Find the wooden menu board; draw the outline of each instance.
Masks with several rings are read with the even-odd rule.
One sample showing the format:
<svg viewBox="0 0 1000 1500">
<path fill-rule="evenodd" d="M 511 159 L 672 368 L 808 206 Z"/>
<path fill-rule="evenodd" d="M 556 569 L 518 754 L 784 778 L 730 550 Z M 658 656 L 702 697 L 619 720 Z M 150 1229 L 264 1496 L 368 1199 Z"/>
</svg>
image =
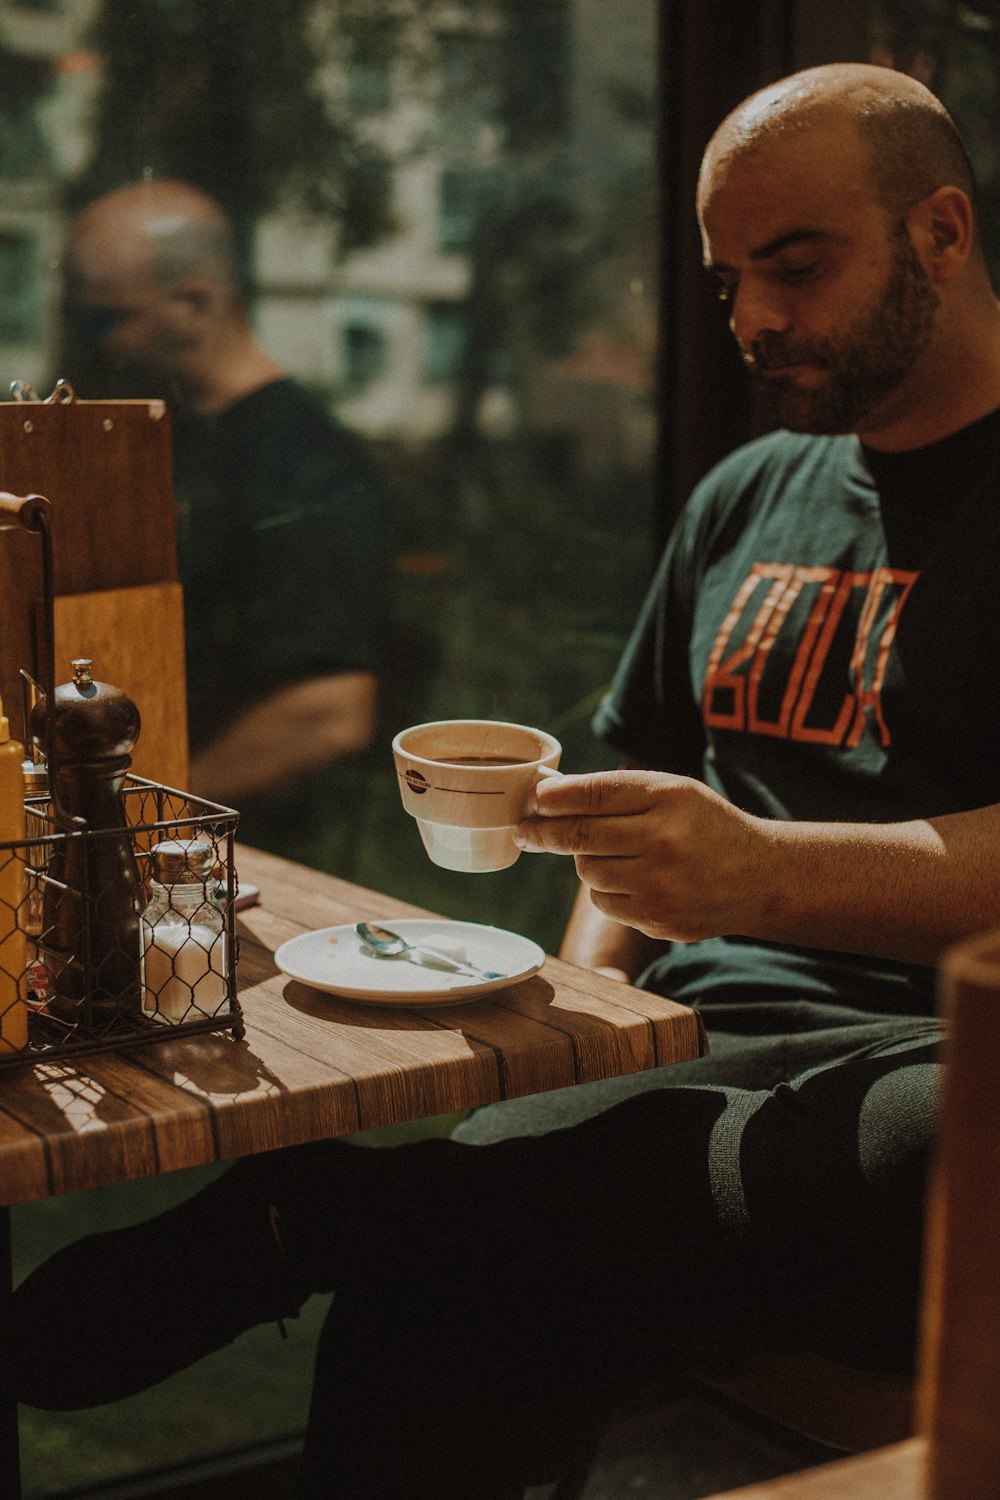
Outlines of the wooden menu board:
<svg viewBox="0 0 1000 1500">
<path fill-rule="evenodd" d="M 56 684 L 69 679 L 69 661 L 76 656 L 92 656 L 94 677 L 117 685 L 135 699 L 144 723 L 132 762 L 135 772 L 185 790 L 188 776 L 186 692 L 181 594 L 178 578 L 169 417 L 163 401 L 73 401 L 63 402 L 0 402 L 0 489 L 19 495 L 43 494 L 52 504 Z M 16 738 L 23 731 L 20 667 L 41 679 L 44 644 L 41 548 L 38 536 L 21 531 L 0 530 L 0 692 Z"/>
</svg>

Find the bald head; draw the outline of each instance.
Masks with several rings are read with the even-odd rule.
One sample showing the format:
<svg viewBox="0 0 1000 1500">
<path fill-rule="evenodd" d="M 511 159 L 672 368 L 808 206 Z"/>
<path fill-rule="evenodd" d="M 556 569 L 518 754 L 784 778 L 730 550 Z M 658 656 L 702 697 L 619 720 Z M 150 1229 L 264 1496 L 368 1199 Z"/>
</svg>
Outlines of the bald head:
<svg viewBox="0 0 1000 1500">
<path fill-rule="evenodd" d="M 780 422 L 798 431 L 864 434 L 866 441 L 889 448 L 921 445 L 983 413 L 994 394 L 994 365 L 1000 374 L 1000 314 L 976 231 L 971 168 L 954 125 L 941 103 L 922 84 L 902 73 L 863 64 L 836 64 L 799 72 L 749 97 L 723 121 L 706 149 L 698 184 L 698 209 L 706 267 L 716 276 L 740 350 L 762 386 L 773 396 Z M 942 394 L 942 370 L 951 370 L 947 401 Z"/>
<path fill-rule="evenodd" d="M 99 197 L 83 210 L 72 227 L 65 252 L 65 362 L 80 393 L 102 396 L 155 395 L 201 409 L 214 409 L 271 374 L 274 365 L 256 346 L 249 323 L 231 225 L 220 205 L 202 191 L 183 182 L 166 180 L 134 183 Z"/>
<path fill-rule="evenodd" d="M 167 288 L 193 276 L 206 277 L 236 293 L 240 283 L 231 224 L 220 206 L 208 195 L 185 183 L 166 180 L 134 183 L 97 198 L 83 210 L 73 226 L 67 248 L 67 268 L 70 278 L 92 289 L 122 281 L 146 280 Z"/>
<path fill-rule="evenodd" d="M 813 130 L 828 133 L 833 147 L 851 133 L 861 142 L 872 194 L 894 220 L 942 186 L 955 186 L 974 200 L 974 178 L 968 158 L 952 118 L 936 96 L 916 79 L 894 70 L 865 64 L 845 63 L 816 67 L 796 73 L 750 96 L 721 123 L 706 151 L 699 188 L 700 199 L 709 181 L 716 180 L 732 165 L 771 144 L 786 142 Z"/>
</svg>

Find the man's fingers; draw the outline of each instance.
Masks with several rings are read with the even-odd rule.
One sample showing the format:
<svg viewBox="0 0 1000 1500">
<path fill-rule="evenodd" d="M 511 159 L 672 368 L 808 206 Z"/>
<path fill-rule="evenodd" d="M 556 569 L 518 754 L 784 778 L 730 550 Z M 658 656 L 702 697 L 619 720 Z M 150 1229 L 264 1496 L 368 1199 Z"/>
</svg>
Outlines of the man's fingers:
<svg viewBox="0 0 1000 1500">
<path fill-rule="evenodd" d="M 583 775 L 566 775 L 544 778 L 534 788 L 526 809 L 528 816 L 560 818 L 577 816 L 598 817 L 619 814 L 634 814 L 648 810 L 652 800 L 654 778 L 662 784 L 663 773 L 617 770 Z"/>
<path fill-rule="evenodd" d="M 530 817 L 521 821 L 513 838 L 520 848 L 533 852 L 548 852 L 578 856 L 592 856 L 599 859 L 628 856 L 635 845 L 635 826 L 632 818 L 587 816 Z"/>
<path fill-rule="evenodd" d="M 637 927 L 633 912 L 634 902 L 629 894 L 596 892 L 592 890 L 590 899 L 595 908 L 605 916 L 626 926 Z"/>
</svg>

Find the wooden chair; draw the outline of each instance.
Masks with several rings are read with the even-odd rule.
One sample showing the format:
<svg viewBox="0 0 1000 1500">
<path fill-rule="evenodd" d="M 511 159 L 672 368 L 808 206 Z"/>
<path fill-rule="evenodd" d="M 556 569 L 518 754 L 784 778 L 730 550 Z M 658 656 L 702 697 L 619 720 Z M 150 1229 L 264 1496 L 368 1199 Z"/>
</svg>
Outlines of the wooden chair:
<svg viewBox="0 0 1000 1500">
<path fill-rule="evenodd" d="M 912 1438 L 904 1443 L 788 1476 L 715 1496 L 710 1500 L 932 1500 L 923 1487 L 925 1467 L 926 1443 L 922 1438 Z M 978 1493 L 977 1500 L 988 1500 L 998 1492 L 994 1489 Z M 964 1500 L 975 1500 L 971 1491 Z"/>
<path fill-rule="evenodd" d="M 633 1429 L 636 1425 L 647 1438 L 663 1424 L 672 1401 L 691 1398 L 718 1406 L 738 1424 L 747 1424 L 774 1439 L 794 1463 L 827 1465 L 842 1454 L 856 1455 L 910 1440 L 916 1425 L 914 1385 L 899 1377 L 844 1365 L 819 1354 L 804 1353 L 738 1360 L 697 1367 L 678 1379 L 668 1392 L 655 1392 L 640 1401 L 640 1415 L 631 1413 L 615 1420 L 589 1455 L 582 1456 L 579 1465 L 556 1485 L 547 1500 L 583 1500 L 594 1466 L 600 1466 L 603 1456 L 626 1452 L 635 1440 Z M 897 1500 L 893 1491 L 871 1490 L 871 1500 Z"/>
<path fill-rule="evenodd" d="M 948 1071 L 941 1111 L 938 1152 L 932 1175 L 926 1243 L 921 1346 L 915 1405 L 909 1386 L 807 1355 L 698 1372 L 697 1379 L 758 1415 L 835 1448 L 857 1448 L 857 1455 L 727 1493 L 726 1500 L 997 1500 L 1000 1495 L 1000 934 L 998 930 L 959 944 L 944 957 L 940 978 L 941 1011 L 949 1018 Z M 554 1500 L 573 1500 L 584 1493 L 587 1477 L 580 1473 L 557 1490 Z"/>
<path fill-rule="evenodd" d="M 702 1366 L 690 1372 L 692 1387 L 711 1396 L 718 1396 L 760 1419 L 831 1450 L 852 1454 L 904 1440 L 914 1434 L 916 1426 L 916 1395 L 913 1383 L 902 1377 L 874 1370 L 855 1368 L 818 1353 L 804 1352 Z"/>
<path fill-rule="evenodd" d="M 926 1500 L 991 1500 L 1000 1492 L 1000 1128 L 1000 937 L 1000 930 L 959 945 L 947 956 L 942 969 L 942 1004 L 950 1020 L 949 1073 L 942 1109 L 940 1146 L 930 1205 L 930 1221 L 926 1247 L 923 1334 L 919 1388 L 919 1430 L 928 1443 Z"/>
</svg>

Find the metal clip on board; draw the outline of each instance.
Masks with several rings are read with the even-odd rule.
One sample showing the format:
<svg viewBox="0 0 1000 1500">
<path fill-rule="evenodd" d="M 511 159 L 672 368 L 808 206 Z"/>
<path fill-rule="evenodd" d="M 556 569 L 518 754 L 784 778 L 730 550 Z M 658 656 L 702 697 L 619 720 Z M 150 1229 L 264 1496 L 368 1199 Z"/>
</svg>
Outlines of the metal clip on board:
<svg viewBox="0 0 1000 1500">
<path fill-rule="evenodd" d="M 49 721 L 55 696 L 54 679 L 54 592 L 50 501 L 41 495 L 17 496 L 7 492 L 0 492 L 0 530 L 22 529 L 39 536 L 42 562 L 44 640 L 40 647 L 37 642 L 32 674 L 21 672 L 41 690 L 44 715 Z M 49 748 L 47 761 L 53 812 L 60 826 L 68 830 L 81 829 L 86 826 L 84 820 L 68 813 L 60 801 L 52 757 L 58 754 L 51 742 L 50 721 L 47 726 L 46 738 Z M 31 730 L 26 722 L 26 745 L 31 742 Z"/>
</svg>

